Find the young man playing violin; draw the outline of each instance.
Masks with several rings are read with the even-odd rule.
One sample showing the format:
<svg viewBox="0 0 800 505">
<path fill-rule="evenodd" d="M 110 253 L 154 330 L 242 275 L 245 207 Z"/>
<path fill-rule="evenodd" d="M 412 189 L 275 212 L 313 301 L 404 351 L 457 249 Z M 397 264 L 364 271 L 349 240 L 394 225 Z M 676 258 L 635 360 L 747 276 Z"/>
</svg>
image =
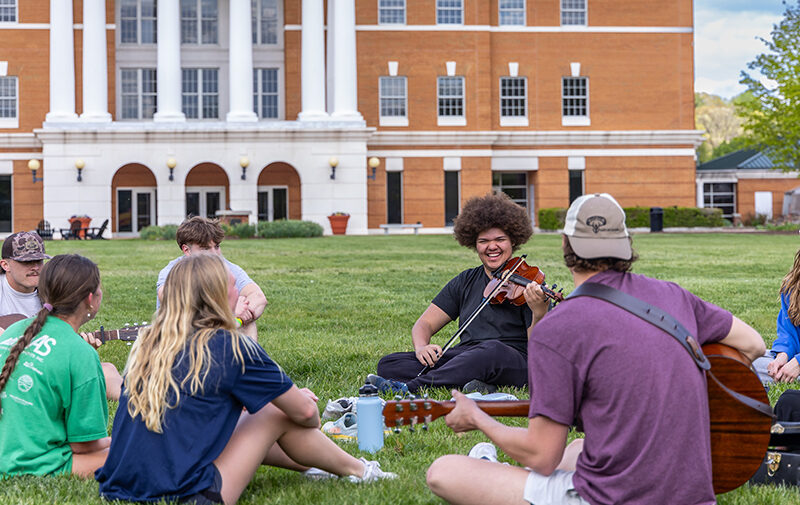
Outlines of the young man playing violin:
<svg viewBox="0 0 800 505">
<path fill-rule="evenodd" d="M 456 433 L 479 429 L 522 467 L 457 455 L 447 455 L 436 460 L 428 470 L 427 481 L 433 492 L 449 502 L 459 504 L 615 504 L 644 505 L 670 503 L 693 505 L 715 503 L 711 464 L 708 399 L 705 376 L 688 353 L 672 336 L 628 311 L 597 298 L 582 296 L 565 300 L 541 319 L 531 333 L 528 350 L 530 380 L 533 385 L 527 429 L 501 424 L 479 409 L 474 401 L 453 390 L 457 405 L 445 420 Z M 609 194 L 597 194 L 578 197 L 568 210 L 563 236 L 563 254 L 577 287 L 587 281 L 611 287 L 642 300 L 670 314 L 685 327 L 700 345 L 717 341 L 737 349 L 751 360 L 763 354 L 766 346 L 758 333 L 731 313 L 701 299 L 673 283 L 653 279 L 628 272 L 637 257 L 632 250 L 622 208 Z M 571 424 L 584 432 L 586 437 L 565 445 Z M 533 282 L 524 291 L 530 301 L 541 299 L 541 289 Z"/>
<path fill-rule="evenodd" d="M 398 352 L 383 357 L 378 363 L 377 376 L 372 375 L 367 378 L 382 390 L 392 389 L 396 392 L 415 391 L 422 387 L 462 387 L 471 382 L 470 387 L 487 392 L 500 385 L 523 387 L 527 384 L 527 340 L 530 329 L 547 311 L 548 305 L 544 295 L 521 306 L 505 303 L 486 306 L 462 333 L 459 344 L 443 353 L 442 346 L 431 343 L 431 337 L 452 320 L 458 319 L 462 327 L 483 300 L 485 290 L 492 278 L 492 273 L 506 263 L 515 251 L 529 239 L 532 233 L 531 222 L 527 210 L 514 203 L 503 193 L 468 200 L 455 222 L 454 236 L 460 245 L 474 249 L 482 265 L 461 272 L 444 287 L 415 323 L 411 331 L 414 352 Z"/>
</svg>

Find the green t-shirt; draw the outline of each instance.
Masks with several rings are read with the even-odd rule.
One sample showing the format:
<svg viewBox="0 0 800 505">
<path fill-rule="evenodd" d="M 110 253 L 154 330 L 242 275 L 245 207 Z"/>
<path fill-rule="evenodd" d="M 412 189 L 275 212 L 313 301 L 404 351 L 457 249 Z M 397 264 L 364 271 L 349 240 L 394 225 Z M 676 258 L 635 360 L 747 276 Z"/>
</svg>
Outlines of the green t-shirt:
<svg viewBox="0 0 800 505">
<path fill-rule="evenodd" d="M 95 350 L 78 335 L 69 324 L 53 316 L 49 316 L 42 329 L 23 352 L 5 388 L 0 394 L 2 401 L 2 415 L 0 419 L 0 475 L 31 474 L 40 475 L 72 472 L 72 452 L 69 443 L 96 440 L 107 436 L 108 409 L 105 391 L 105 380 L 99 358 Z M 33 320 L 27 319 L 13 324 L 0 335 L 0 364 L 4 363 L 12 347 Z"/>
</svg>

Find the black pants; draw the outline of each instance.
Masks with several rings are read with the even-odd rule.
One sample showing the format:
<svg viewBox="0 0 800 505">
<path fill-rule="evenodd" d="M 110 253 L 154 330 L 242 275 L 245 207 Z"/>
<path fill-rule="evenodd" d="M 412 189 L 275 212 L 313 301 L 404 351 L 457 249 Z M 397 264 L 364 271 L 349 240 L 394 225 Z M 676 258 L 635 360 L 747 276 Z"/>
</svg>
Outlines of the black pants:
<svg viewBox="0 0 800 505">
<path fill-rule="evenodd" d="M 439 360 L 432 369 L 417 377 L 424 367 L 417 359 L 414 352 L 399 352 L 382 357 L 378 364 L 376 373 L 384 378 L 396 380 L 406 383 L 410 392 L 414 392 L 422 387 L 438 387 L 459 388 L 474 378 L 488 384 L 522 387 L 527 385 L 528 374 L 526 356 L 516 349 L 496 340 L 488 340 L 469 345 L 460 345 L 450 348 Z"/>
</svg>

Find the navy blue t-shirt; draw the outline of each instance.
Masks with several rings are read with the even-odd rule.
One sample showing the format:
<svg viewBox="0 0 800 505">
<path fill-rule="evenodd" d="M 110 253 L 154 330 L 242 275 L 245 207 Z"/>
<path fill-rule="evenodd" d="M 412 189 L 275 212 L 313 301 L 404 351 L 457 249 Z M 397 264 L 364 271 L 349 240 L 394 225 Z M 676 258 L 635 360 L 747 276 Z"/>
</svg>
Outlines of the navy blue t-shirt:
<svg viewBox="0 0 800 505">
<path fill-rule="evenodd" d="M 227 445 L 244 407 L 253 414 L 294 385 L 289 377 L 272 361 L 264 350 L 256 345 L 249 355 L 243 344 L 244 367 L 233 357 L 231 333 L 220 329 L 208 342 L 213 362 L 204 383 L 203 392 L 193 396 L 189 392 L 189 383 L 181 387 L 180 401 L 175 408 L 166 410 L 161 434 L 149 431 L 141 417 L 132 418 L 129 414 L 127 392 L 123 389 L 112 430 L 112 441 L 106 464 L 95 473 L 101 496 L 109 500 L 148 501 L 185 497 L 213 487 L 215 475 L 213 463 Z M 179 385 L 188 372 L 190 358 L 187 351 L 176 356 L 174 376 Z"/>
<path fill-rule="evenodd" d="M 532 322 L 532 313 L 527 304 L 516 306 L 507 301 L 501 304 L 491 304 L 483 309 L 460 337 L 461 345 L 468 345 L 487 340 L 498 340 L 520 351 L 523 355 L 527 355 L 528 336 L 526 331 Z M 459 319 L 459 327 L 464 324 L 472 313 L 480 304 L 483 298 L 483 293 L 490 280 L 482 265 L 462 272 L 448 283 L 431 302 L 441 309 L 453 320 Z"/>
</svg>

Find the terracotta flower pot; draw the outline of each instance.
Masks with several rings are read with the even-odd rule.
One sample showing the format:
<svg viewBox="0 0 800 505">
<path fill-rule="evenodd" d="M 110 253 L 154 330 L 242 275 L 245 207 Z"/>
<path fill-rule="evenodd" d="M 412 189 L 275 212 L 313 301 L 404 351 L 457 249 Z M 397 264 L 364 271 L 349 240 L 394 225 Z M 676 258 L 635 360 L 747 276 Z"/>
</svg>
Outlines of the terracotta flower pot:
<svg viewBox="0 0 800 505">
<path fill-rule="evenodd" d="M 344 235 L 346 231 L 348 221 L 350 216 L 348 215 L 329 215 L 328 218 L 331 228 L 333 235 Z"/>
<path fill-rule="evenodd" d="M 78 221 L 80 222 L 81 232 L 80 230 L 79 234 L 81 238 L 85 238 L 85 231 L 90 225 L 92 218 L 90 217 L 73 217 L 68 219 L 71 226 L 73 222 Z"/>
</svg>

